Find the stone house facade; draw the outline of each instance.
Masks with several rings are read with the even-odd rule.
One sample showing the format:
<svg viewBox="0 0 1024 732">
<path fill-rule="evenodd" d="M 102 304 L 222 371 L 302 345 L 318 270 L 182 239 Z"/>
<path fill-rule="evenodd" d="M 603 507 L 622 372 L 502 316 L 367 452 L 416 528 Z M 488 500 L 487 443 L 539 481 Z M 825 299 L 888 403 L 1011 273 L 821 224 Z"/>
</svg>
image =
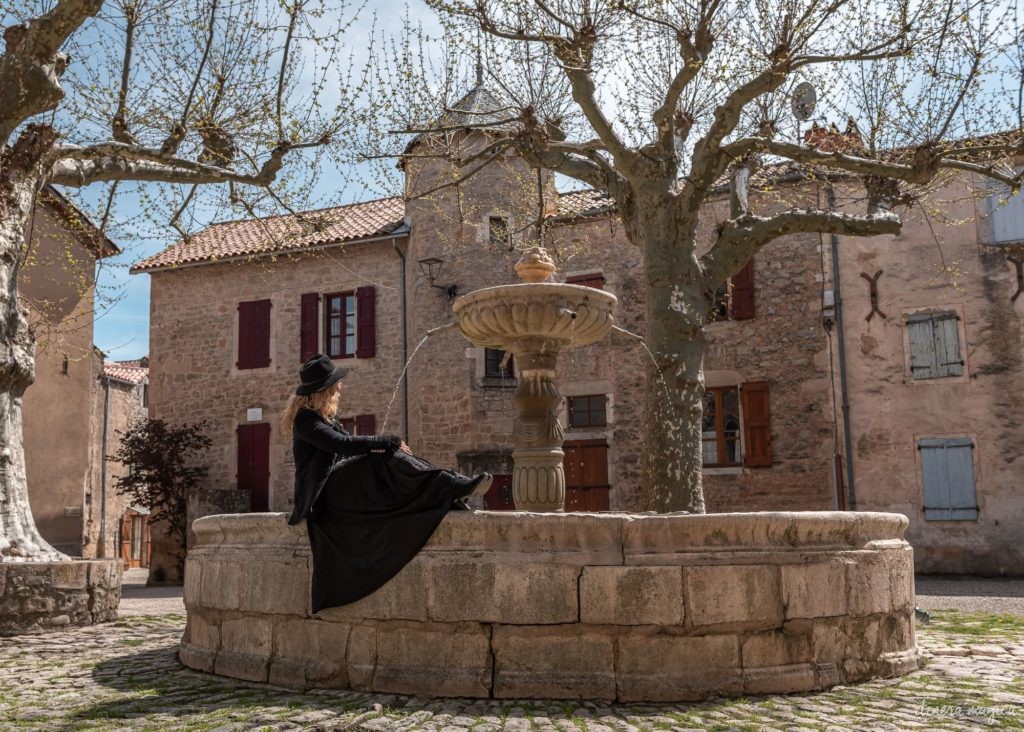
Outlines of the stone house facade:
<svg viewBox="0 0 1024 732">
<path fill-rule="evenodd" d="M 618 326 L 641 337 L 644 331 L 642 260 L 627 239 L 607 199 L 592 191 L 556 193 L 551 176 L 540 177 L 514 156 L 500 159 L 464 185 L 440 186 L 457 178 L 454 168 L 429 154 L 430 139 L 420 139 L 403 162 L 407 195 L 294 216 L 216 224 L 133 267 L 151 276 L 151 415 L 172 421 L 205 421 L 214 443 L 208 487 L 195 500 L 193 515 L 245 510 L 289 510 L 292 486 L 290 436 L 280 435 L 279 419 L 303 358 L 322 350 L 353 371 L 345 381 L 340 414 L 358 431 L 401 433 L 416 452 L 437 464 L 498 475 L 485 506 L 508 508 L 514 373 L 502 370 L 501 354 L 470 346 L 453 329 L 437 330 L 451 321 L 451 295 L 515 281 L 512 266 L 525 247 L 537 242 L 538 197 L 544 212 L 545 244 L 561 264 L 555 278 L 602 287 L 619 297 Z M 954 178 L 932 196 L 967 225 L 941 225 L 938 249 L 927 222 L 912 214 L 899 237 L 837 240 L 839 299 L 829 237 L 797 234 L 764 247 L 724 291 L 706 356 L 705 491 L 710 511 L 867 509 L 901 511 L 909 516 L 920 571 L 1020 572 L 1022 549 L 1012 537 L 1024 524 L 1024 501 L 1014 479 L 1024 428 L 1009 409 L 1020 387 L 1022 297 L 1012 303 L 1014 246 L 985 240 L 988 198 L 961 195 L 972 182 Z M 649 358 L 638 338 L 615 331 L 605 342 L 562 353 L 558 377 L 566 436 L 567 510 L 634 509 L 641 474 L 642 422 Z M 957 312 L 966 371 L 957 376 L 917 379 L 909 370 L 910 330 L 919 349 L 918 313 Z M 977 468 L 970 482 L 979 508 L 972 516 L 947 517 L 968 481 L 935 456 L 971 439 Z M 794 179 L 761 195 L 824 205 L 827 183 Z M 884 270 L 876 283 L 884 318 L 871 311 L 865 270 Z M 954 289 L 935 258 L 958 262 L 963 271 Z M 723 197 L 706 211 L 707 240 L 726 203 Z M 835 180 L 836 206 L 853 205 L 853 195 Z M 479 114 L 488 97 L 477 88 L 465 100 Z M 843 415 L 848 411 L 854 455 L 848 460 Z M 835 325 L 838 304 L 845 319 L 842 340 Z M 469 132 L 467 145 L 479 144 L 487 133 Z"/>
<path fill-rule="evenodd" d="M 120 253 L 120 249 L 55 189 L 47 187 L 42 191 L 26 230 L 27 249 L 18 287 L 36 338 L 35 379 L 23 398 L 23 437 L 30 504 L 41 535 L 57 549 L 75 557 L 120 557 L 120 523 L 129 507 L 109 486 L 110 474 L 120 468 L 107 466 L 107 491 L 103 485 L 103 429 L 106 403 L 107 451 L 112 452 L 117 430 L 124 430 L 131 421 L 145 415 L 144 392 L 148 370 L 136 362 L 108 363 L 93 344 L 95 269 L 97 261 Z M 106 518 L 107 532 L 100 532 L 101 516 Z M 110 399 L 104 400 L 105 384 L 110 390 Z"/>
</svg>

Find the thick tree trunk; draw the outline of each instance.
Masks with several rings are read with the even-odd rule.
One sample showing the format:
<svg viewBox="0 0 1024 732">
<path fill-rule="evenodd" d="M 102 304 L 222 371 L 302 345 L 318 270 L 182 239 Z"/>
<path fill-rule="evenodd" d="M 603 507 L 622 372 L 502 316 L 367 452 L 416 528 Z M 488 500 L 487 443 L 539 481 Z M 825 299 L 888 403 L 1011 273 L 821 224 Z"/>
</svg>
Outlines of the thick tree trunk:
<svg viewBox="0 0 1024 732">
<path fill-rule="evenodd" d="M 24 257 L 25 231 L 41 178 L 40 161 L 54 140 L 52 132 L 46 128 L 29 127 L 21 136 L 17 144 L 0 154 L 0 561 L 56 561 L 68 558 L 54 549 L 40 536 L 33 519 L 28 496 L 22 432 L 22 396 L 34 379 L 34 341 L 27 322 L 27 313 L 19 301 L 17 283 L 19 265 Z"/>
<path fill-rule="evenodd" d="M 641 490 L 641 509 L 661 512 L 680 511 L 703 513 L 705 509 L 702 486 L 701 426 L 704 386 L 702 366 L 706 340 L 706 326 L 713 293 L 709 293 L 697 259 L 693 240 L 685 234 L 688 227 L 676 220 L 677 210 L 667 207 L 645 217 L 636 229 L 642 234 L 646 284 L 646 343 L 653 356 L 647 398 L 644 462 L 644 480 Z"/>
</svg>

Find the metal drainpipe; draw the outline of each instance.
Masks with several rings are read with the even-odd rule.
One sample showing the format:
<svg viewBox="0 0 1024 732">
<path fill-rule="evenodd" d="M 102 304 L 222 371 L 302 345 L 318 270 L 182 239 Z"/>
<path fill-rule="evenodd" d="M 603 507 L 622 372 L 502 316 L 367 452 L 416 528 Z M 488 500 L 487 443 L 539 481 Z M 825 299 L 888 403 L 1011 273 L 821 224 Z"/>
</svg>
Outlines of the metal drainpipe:
<svg viewBox="0 0 1024 732">
<path fill-rule="evenodd" d="M 402 363 L 404 367 L 408 360 L 407 315 L 406 290 L 406 257 L 398 245 L 396 238 L 392 238 L 392 244 L 401 261 L 400 284 L 401 291 L 400 298 L 402 350 Z M 403 439 L 407 444 L 410 440 L 409 435 L 408 402 L 409 404 L 408 387 L 409 372 L 406 371 L 402 386 L 403 390 Z"/>
<path fill-rule="evenodd" d="M 106 457 L 108 442 L 108 430 L 110 383 L 109 378 L 102 374 L 101 378 L 104 388 L 104 398 L 103 427 L 101 445 L 102 445 L 100 458 L 101 466 L 101 492 L 99 544 L 97 554 L 98 558 L 106 558 L 105 548 L 107 535 L 106 522 L 107 524 Z"/>
<path fill-rule="evenodd" d="M 857 508 L 849 400 L 847 381 L 844 332 L 838 247 L 838 237 L 834 232 L 831 236 L 831 253 L 834 287 L 834 307 L 837 332 L 841 398 L 841 407 L 843 418 L 847 481 L 847 487 L 849 499 L 849 509 L 855 512 Z M 826 193 L 829 211 L 834 211 L 836 200 L 831 181 L 826 181 Z"/>
</svg>

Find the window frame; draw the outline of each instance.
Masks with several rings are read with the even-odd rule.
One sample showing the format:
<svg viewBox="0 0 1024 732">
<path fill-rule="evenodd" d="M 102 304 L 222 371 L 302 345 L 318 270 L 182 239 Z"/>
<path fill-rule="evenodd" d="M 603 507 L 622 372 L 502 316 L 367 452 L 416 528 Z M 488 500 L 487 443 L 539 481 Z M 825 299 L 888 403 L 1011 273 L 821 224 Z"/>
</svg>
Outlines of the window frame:
<svg viewBox="0 0 1024 732">
<path fill-rule="evenodd" d="M 493 214 L 488 216 L 487 221 L 487 240 L 489 245 L 502 248 L 511 251 L 513 248 L 513 238 L 510 220 L 509 216 L 498 214 Z M 504 233 L 500 238 L 495 236 L 495 222 L 500 222 L 500 226 L 504 229 Z"/>
<path fill-rule="evenodd" d="M 702 423 L 702 468 L 742 468 L 744 464 L 743 441 L 743 419 L 741 409 L 741 393 L 740 384 L 711 387 L 706 387 L 704 398 L 711 394 L 715 395 L 715 428 L 716 434 L 714 438 L 716 445 L 717 461 L 713 463 L 703 462 L 704 444 L 713 440 L 704 437 L 704 431 Z M 734 392 L 736 397 L 737 435 L 734 439 L 726 438 L 724 427 L 723 395 L 730 391 Z M 736 453 L 738 457 L 736 462 L 727 462 L 727 443 L 731 441 L 736 443 Z"/>
<path fill-rule="evenodd" d="M 962 329 L 963 319 L 958 309 L 923 309 L 904 313 L 903 322 L 905 333 L 906 361 L 906 372 L 914 383 L 925 383 L 950 379 L 964 379 L 967 375 L 967 366 L 965 348 L 965 334 Z M 915 345 L 912 326 L 924 323 L 929 323 L 932 352 L 934 356 L 934 375 L 922 374 L 920 368 L 915 369 L 914 362 Z M 938 345 L 936 338 L 936 322 L 954 320 L 953 330 L 957 340 L 957 351 L 958 361 L 940 361 Z M 943 351 L 948 351 L 948 344 L 943 340 Z M 958 366 L 959 374 L 953 371 Z"/>
<path fill-rule="evenodd" d="M 608 410 L 608 394 L 587 394 L 566 396 L 566 404 L 567 424 L 570 429 L 588 429 L 608 426 L 607 414 Z M 587 409 L 580 411 L 573 409 L 573 400 L 583 400 L 587 400 Z M 585 423 L 577 423 L 574 418 L 583 414 L 587 415 Z M 601 410 L 594 409 L 593 402 L 596 398 L 601 400 Z M 602 422 L 593 422 L 593 416 L 598 413 L 602 415 Z"/>
<path fill-rule="evenodd" d="M 333 359 L 340 359 L 355 358 L 359 347 L 358 326 L 358 300 L 356 290 L 351 290 L 324 294 L 324 347 L 326 355 Z M 333 352 L 331 345 L 332 336 L 330 330 L 332 317 L 340 317 L 342 326 L 339 338 L 341 347 L 340 352 Z M 348 331 L 347 327 L 349 316 L 344 306 L 347 298 L 351 298 L 353 307 L 351 318 L 353 345 L 350 353 L 347 350 Z M 333 298 L 341 298 L 342 309 L 336 316 L 332 314 L 332 302 Z"/>
<path fill-rule="evenodd" d="M 483 361 L 483 378 L 486 380 L 497 380 L 506 381 L 515 380 L 515 368 L 514 355 L 510 355 L 506 369 L 500 369 L 500 363 L 504 358 L 505 350 L 485 347 Z M 491 354 L 493 353 L 502 354 L 501 358 L 497 358 L 497 362 L 494 371 L 489 371 L 489 365 L 494 363 L 495 359 Z"/>
</svg>

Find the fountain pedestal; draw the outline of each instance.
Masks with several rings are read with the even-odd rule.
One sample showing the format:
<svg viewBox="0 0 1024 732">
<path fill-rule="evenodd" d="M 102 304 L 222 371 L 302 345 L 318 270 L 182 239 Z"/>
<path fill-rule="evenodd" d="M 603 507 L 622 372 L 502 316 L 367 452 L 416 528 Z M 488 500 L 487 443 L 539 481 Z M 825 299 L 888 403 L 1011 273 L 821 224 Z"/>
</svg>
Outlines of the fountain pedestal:
<svg viewBox="0 0 1024 732">
<path fill-rule="evenodd" d="M 557 357 L 561 350 L 594 342 L 608 335 L 612 327 L 617 300 L 614 295 L 594 288 L 542 281 L 551 276 L 555 268 L 551 259 L 541 248 L 535 247 L 526 253 L 515 269 L 525 283 L 487 288 L 473 292 L 456 300 L 453 306 L 457 327 L 474 345 L 502 349 L 513 353 L 518 370 L 518 385 L 514 398 L 518 413 L 513 426 L 513 499 L 518 510 L 541 511 L 561 511 L 564 507 L 565 493 L 563 431 L 557 413 L 561 398 L 555 382 Z"/>
</svg>

